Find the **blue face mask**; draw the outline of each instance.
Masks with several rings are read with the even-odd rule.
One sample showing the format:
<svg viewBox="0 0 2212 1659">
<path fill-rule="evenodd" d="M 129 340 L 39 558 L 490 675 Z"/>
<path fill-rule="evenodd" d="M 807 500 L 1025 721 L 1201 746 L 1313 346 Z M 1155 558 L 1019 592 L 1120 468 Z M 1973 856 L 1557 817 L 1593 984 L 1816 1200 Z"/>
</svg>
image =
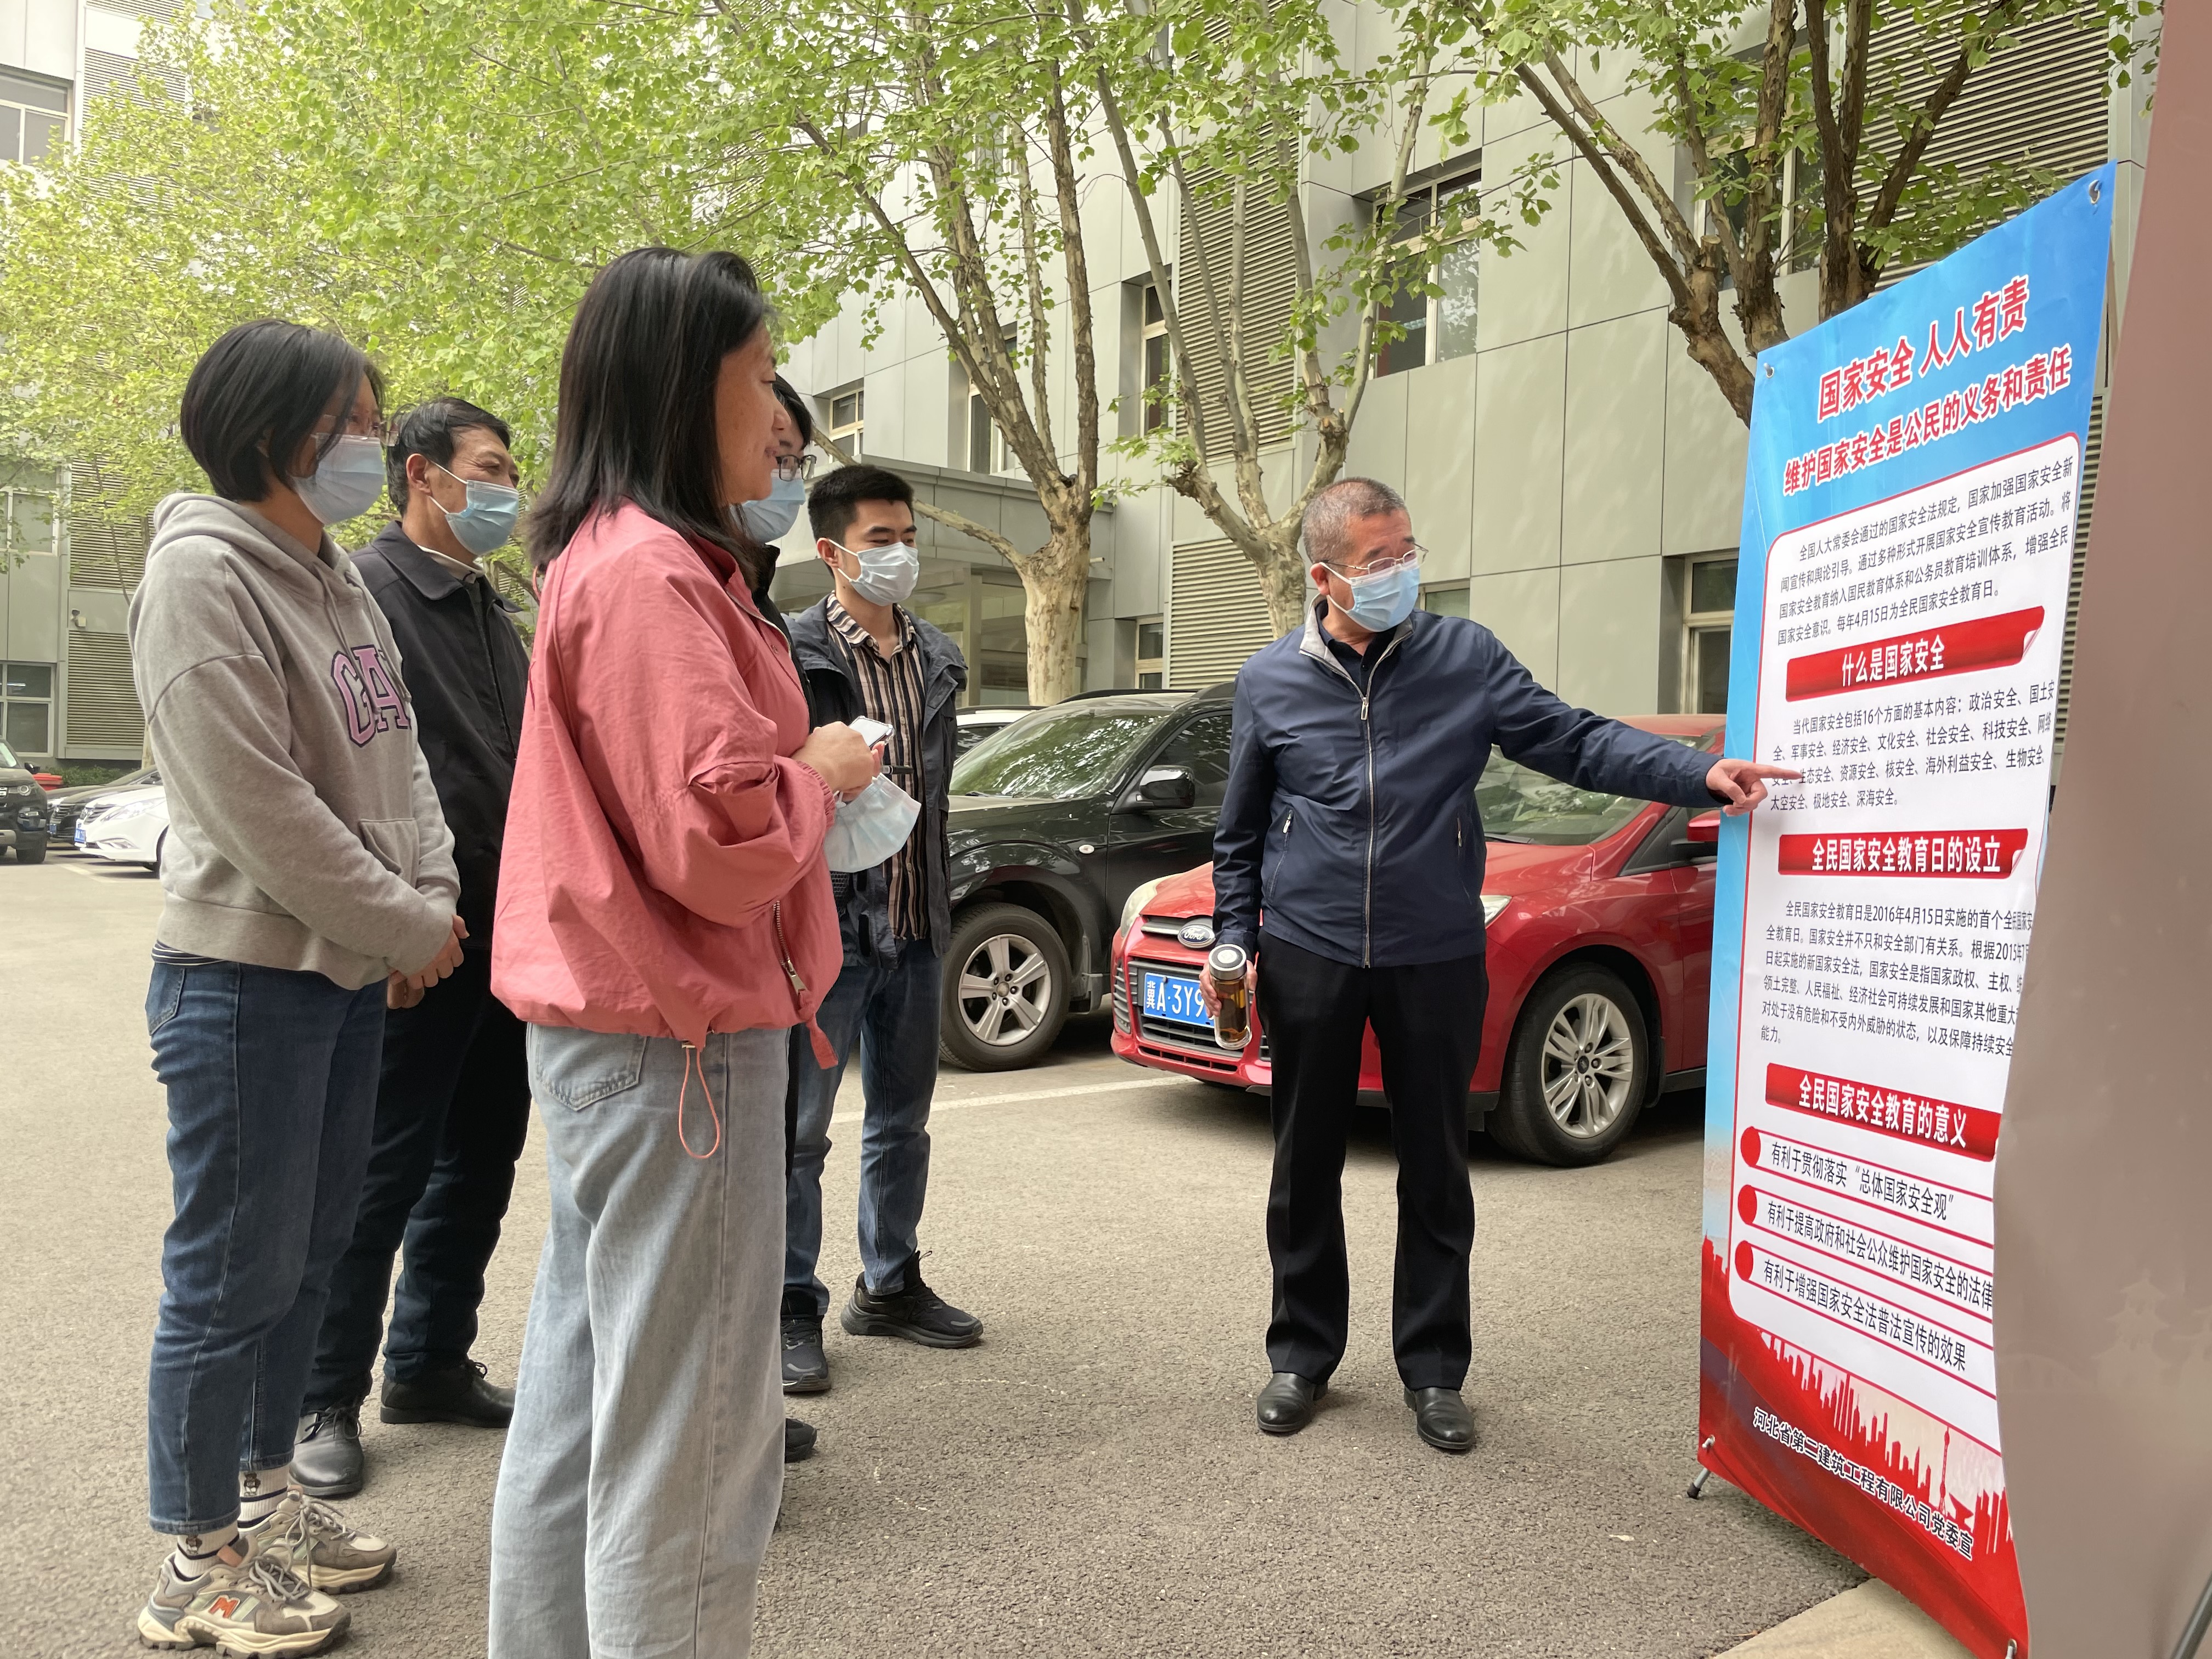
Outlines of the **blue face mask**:
<svg viewBox="0 0 2212 1659">
<path fill-rule="evenodd" d="M 384 448 L 376 438 L 358 434 L 338 436 L 319 460 L 313 475 L 292 477 L 290 485 L 319 522 L 326 526 L 356 519 L 374 506 L 385 488 Z"/>
<path fill-rule="evenodd" d="M 1418 563 L 1410 562 L 1387 571 L 1368 575 L 1344 578 L 1353 598 L 1350 606 L 1339 606 L 1356 624 L 1372 632 L 1382 632 L 1398 626 L 1412 612 L 1418 604 L 1420 571 Z"/>
<path fill-rule="evenodd" d="M 806 486 L 805 479 L 777 477 L 765 500 L 741 503 L 738 510 L 745 529 L 755 539 L 765 544 L 778 540 L 791 530 L 806 498 Z"/>
<path fill-rule="evenodd" d="M 484 555 L 504 544 L 511 538 L 521 508 L 520 492 L 515 488 L 483 480 L 462 480 L 442 465 L 439 467 L 449 477 L 464 485 L 468 502 L 463 510 L 454 512 L 436 502 L 459 542 L 473 555 Z"/>
</svg>

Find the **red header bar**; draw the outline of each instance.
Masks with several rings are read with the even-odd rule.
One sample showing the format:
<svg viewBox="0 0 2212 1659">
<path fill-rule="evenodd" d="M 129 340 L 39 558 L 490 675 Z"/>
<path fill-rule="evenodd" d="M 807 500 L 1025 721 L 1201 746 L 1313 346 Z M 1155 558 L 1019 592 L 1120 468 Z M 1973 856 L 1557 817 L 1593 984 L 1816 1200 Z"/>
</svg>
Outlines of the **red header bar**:
<svg viewBox="0 0 2212 1659">
<path fill-rule="evenodd" d="M 1794 701 L 2015 665 L 2022 659 L 2028 643 L 2043 624 L 2045 611 L 2039 606 L 1902 635 L 1870 643 L 1791 659 L 1786 671 L 1786 698 Z"/>
<path fill-rule="evenodd" d="M 2028 839 L 2026 829 L 1934 831 L 1878 831 L 1812 835 L 1785 834 L 1779 837 L 1778 871 L 1782 874 L 1843 876 L 1909 876 L 1926 878 L 1993 879 L 2008 878 Z"/>
<path fill-rule="evenodd" d="M 1843 1122 L 1916 1144 L 1941 1146 L 1985 1162 L 1994 1158 L 2001 1115 L 1984 1109 L 1885 1089 L 1771 1063 L 1767 1067 L 1765 1098 L 1771 1104 Z"/>
</svg>

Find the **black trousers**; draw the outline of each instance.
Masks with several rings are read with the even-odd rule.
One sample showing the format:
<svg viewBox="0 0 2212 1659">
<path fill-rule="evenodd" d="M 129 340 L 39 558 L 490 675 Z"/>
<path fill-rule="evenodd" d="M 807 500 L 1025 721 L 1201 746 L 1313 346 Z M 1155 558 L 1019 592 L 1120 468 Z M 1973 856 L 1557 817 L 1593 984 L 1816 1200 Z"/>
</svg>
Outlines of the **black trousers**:
<svg viewBox="0 0 2212 1659">
<path fill-rule="evenodd" d="M 416 1008 L 388 1012 L 369 1162 L 351 1242 L 334 1273 L 303 1409 L 367 1398 L 396 1255 L 403 1260 L 386 1352 L 386 1377 L 404 1381 L 465 1359 L 476 1336 L 486 1267 L 496 1247 L 528 1127 L 531 1103 L 524 1024 L 491 994 L 489 951 L 471 950 L 451 977 L 431 988 Z"/>
<path fill-rule="evenodd" d="M 1343 1357 L 1348 1334 L 1349 1286 L 1340 1185 L 1349 1127 L 1356 1109 L 1363 1029 L 1371 1021 L 1376 1032 L 1398 1165 L 1398 1218 L 1393 1299 L 1393 1348 L 1406 1387 L 1460 1389 L 1472 1357 L 1469 1268 L 1475 1218 L 1466 1154 L 1468 1093 L 1479 1054 L 1487 978 L 1482 954 L 1419 967 L 1366 969 L 1336 962 L 1263 935 L 1259 952 L 1259 1014 L 1272 1051 L 1274 1157 L 1266 1230 L 1273 1276 L 1273 1304 L 1267 1344 L 1271 1369 L 1325 1382 Z"/>
</svg>

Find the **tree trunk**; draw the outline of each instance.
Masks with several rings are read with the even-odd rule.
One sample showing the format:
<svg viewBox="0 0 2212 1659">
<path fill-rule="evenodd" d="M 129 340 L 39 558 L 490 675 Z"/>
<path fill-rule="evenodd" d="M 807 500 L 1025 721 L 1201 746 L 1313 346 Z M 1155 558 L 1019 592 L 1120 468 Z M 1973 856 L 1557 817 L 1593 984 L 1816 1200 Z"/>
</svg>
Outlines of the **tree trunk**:
<svg viewBox="0 0 2212 1659">
<path fill-rule="evenodd" d="M 1043 707 L 1063 700 L 1080 689 L 1079 651 L 1083 632 L 1089 575 L 1090 527 L 1087 514 L 1075 522 L 1055 526 L 1051 539 L 1036 552 L 1019 560 L 1016 567 L 1024 586 L 1028 690 L 1032 704 Z"/>
<path fill-rule="evenodd" d="M 1305 563 L 1299 543 L 1299 524 L 1279 520 L 1262 533 L 1262 550 L 1250 555 L 1268 608 L 1273 636 L 1303 628 L 1306 600 Z"/>
</svg>

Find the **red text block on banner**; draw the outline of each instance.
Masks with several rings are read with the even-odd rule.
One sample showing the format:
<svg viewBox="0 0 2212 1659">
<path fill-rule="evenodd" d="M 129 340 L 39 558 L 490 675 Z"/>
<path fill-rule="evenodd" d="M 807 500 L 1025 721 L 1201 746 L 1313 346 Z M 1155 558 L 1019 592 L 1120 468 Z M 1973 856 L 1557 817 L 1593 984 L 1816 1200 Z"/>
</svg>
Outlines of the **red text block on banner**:
<svg viewBox="0 0 2212 1659">
<path fill-rule="evenodd" d="M 1844 1122 L 1901 1139 L 1943 1147 L 1986 1162 L 1994 1157 L 2001 1117 L 1991 1111 L 1771 1063 L 1766 1068 L 1765 1097 L 1769 1103 Z"/>
<path fill-rule="evenodd" d="M 2028 839 L 2026 829 L 1840 832 L 1831 835 L 1781 835 L 1777 868 L 1784 875 L 1899 876 L 2000 879 L 2009 876 Z"/>
<path fill-rule="evenodd" d="M 1787 665 L 1785 697 L 1791 702 L 2019 664 L 2045 618 L 2045 610 L 2039 606 L 1923 629 L 1869 643 L 1794 658 Z"/>
</svg>

